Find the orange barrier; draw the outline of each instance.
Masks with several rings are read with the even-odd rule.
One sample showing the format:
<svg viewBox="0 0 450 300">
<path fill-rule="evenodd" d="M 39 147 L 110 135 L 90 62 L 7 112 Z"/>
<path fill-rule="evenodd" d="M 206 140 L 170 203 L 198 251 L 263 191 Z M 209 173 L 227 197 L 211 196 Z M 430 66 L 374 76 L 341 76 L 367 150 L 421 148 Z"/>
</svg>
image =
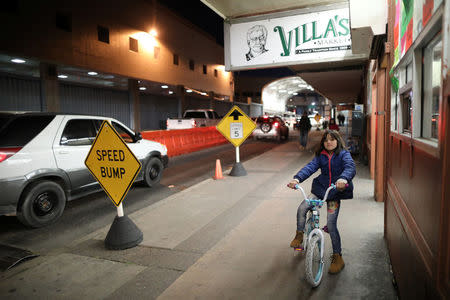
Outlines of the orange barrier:
<svg viewBox="0 0 450 300">
<path fill-rule="evenodd" d="M 156 141 L 167 146 L 168 151 L 168 156 L 171 157 L 179 155 L 197 151 L 218 145 L 220 145 L 228 142 L 222 134 L 217 131 L 216 127 L 212 126 L 213 127 L 205 127 L 189 129 L 169 130 L 147 131 L 141 132 L 143 138 L 149 140 Z"/>
</svg>

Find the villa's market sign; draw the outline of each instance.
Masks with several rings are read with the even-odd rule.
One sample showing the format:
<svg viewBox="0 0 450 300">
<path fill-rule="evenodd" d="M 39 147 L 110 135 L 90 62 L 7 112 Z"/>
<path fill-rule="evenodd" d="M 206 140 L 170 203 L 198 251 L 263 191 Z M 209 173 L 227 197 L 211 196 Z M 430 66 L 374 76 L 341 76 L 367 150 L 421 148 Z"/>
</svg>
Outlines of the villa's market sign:
<svg viewBox="0 0 450 300">
<path fill-rule="evenodd" d="M 232 70 L 262 67 L 269 65 L 287 65 L 298 63 L 307 63 L 339 58 L 352 55 L 348 7 L 339 9 L 300 14 L 275 18 L 247 21 L 234 21 L 225 25 L 225 57 L 227 70 Z"/>
</svg>

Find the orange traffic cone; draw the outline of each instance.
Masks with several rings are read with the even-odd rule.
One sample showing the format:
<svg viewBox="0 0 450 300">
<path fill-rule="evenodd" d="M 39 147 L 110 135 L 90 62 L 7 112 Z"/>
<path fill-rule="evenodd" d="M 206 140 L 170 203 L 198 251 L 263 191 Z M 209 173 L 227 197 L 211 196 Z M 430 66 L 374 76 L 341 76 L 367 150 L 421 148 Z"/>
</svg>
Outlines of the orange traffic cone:
<svg viewBox="0 0 450 300">
<path fill-rule="evenodd" d="M 223 174 L 222 176 L 222 171 L 221 164 L 219 159 L 216 160 L 216 165 L 215 176 L 213 177 L 215 180 L 220 179 L 224 179 Z"/>
</svg>

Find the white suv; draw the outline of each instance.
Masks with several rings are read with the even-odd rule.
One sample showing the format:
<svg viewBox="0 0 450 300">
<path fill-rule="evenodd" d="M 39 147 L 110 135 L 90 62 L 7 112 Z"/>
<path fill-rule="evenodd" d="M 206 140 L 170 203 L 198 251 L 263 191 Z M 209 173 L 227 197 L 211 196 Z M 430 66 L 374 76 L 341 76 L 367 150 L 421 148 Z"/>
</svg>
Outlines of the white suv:
<svg viewBox="0 0 450 300">
<path fill-rule="evenodd" d="M 66 202 L 100 190 L 101 187 L 91 174 L 84 164 L 85 159 L 103 121 L 107 119 L 118 132 L 141 163 L 142 168 L 135 181 L 143 181 L 147 186 L 152 187 L 160 181 L 163 170 L 168 165 L 167 148 L 159 143 L 142 139 L 141 133 L 135 133 L 117 120 L 105 117 L 48 113 L 18 113 L 0 112 L 0 215 L 16 215 L 22 223 L 30 227 L 40 227 L 45 226 L 55 221 L 62 215 Z"/>
</svg>

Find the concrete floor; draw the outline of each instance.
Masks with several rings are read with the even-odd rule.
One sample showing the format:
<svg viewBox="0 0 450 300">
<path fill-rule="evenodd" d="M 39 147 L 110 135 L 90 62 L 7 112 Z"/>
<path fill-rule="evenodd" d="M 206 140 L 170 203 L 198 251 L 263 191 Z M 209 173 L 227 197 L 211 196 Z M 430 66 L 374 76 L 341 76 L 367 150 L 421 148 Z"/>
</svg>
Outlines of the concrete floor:
<svg viewBox="0 0 450 300">
<path fill-rule="evenodd" d="M 346 265 L 342 272 L 336 275 L 325 274 L 319 287 L 312 289 L 304 279 L 304 255 L 293 251 L 289 246 L 295 232 L 296 210 L 301 200 L 301 193 L 285 187 L 297 171 L 312 158 L 313 154 L 307 151 L 299 151 L 297 141 L 292 140 L 243 164 L 249 175 L 242 177 L 230 177 L 220 180 L 209 179 L 134 213 L 129 216 L 144 233 L 144 241 L 137 247 L 121 251 L 109 251 L 104 248 L 103 242 L 109 227 L 104 228 L 55 252 L 23 264 L 0 275 L 0 294 L 3 299 L 89 299 L 317 299 L 396 299 L 397 295 L 393 285 L 387 249 L 383 234 L 384 204 L 373 201 L 373 184 L 367 166 L 357 163 L 354 199 L 343 201 L 338 222 L 342 241 L 343 255 Z M 331 240 L 326 236 L 326 272 L 330 264 Z M 312 132 L 311 139 L 315 141 L 320 137 L 320 133 Z M 326 220 L 326 210 L 322 207 L 321 222 Z M 311 178 L 302 185 L 309 190 Z"/>
</svg>

